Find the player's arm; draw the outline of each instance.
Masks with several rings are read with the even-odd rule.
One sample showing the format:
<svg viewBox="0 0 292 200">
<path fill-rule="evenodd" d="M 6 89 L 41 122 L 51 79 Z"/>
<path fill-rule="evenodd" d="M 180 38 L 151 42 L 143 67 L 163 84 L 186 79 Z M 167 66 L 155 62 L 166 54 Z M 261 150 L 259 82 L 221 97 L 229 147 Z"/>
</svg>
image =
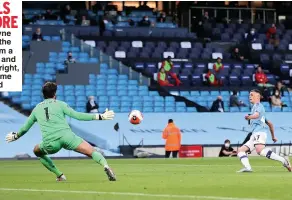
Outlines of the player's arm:
<svg viewBox="0 0 292 200">
<path fill-rule="evenodd" d="M 16 140 L 23 136 L 24 134 L 28 132 L 28 131 L 33 125 L 36 121 L 36 118 L 33 111 L 30 116 L 28 118 L 26 122 L 20 129 L 18 132 L 11 132 L 6 136 L 6 140 L 8 143 Z"/>
<path fill-rule="evenodd" d="M 75 119 L 83 121 L 100 120 L 112 120 L 114 117 L 114 113 L 111 109 L 109 112 L 106 108 L 106 111 L 104 113 L 100 114 L 91 114 L 78 112 L 73 109 L 66 104 L 67 103 L 61 102 L 64 114 Z"/>
<path fill-rule="evenodd" d="M 260 114 L 258 111 L 254 112 L 253 114 L 245 116 L 245 119 L 248 120 L 255 119 L 259 118 Z"/>
<path fill-rule="evenodd" d="M 275 136 L 274 131 L 274 127 L 271 121 L 267 120 L 266 121 L 267 126 L 268 125 L 271 135 L 273 141 L 276 142 L 277 142 L 277 138 Z"/>
</svg>

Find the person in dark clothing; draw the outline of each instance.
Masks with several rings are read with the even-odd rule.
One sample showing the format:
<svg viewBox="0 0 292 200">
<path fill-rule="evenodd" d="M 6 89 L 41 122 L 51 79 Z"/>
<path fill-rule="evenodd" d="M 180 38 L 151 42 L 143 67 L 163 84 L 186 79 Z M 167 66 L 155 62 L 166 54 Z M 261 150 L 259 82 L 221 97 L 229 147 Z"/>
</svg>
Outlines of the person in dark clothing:
<svg viewBox="0 0 292 200">
<path fill-rule="evenodd" d="M 257 37 L 257 35 L 254 28 L 253 27 L 249 33 L 248 33 L 246 37 L 246 41 L 249 43 L 255 42 Z"/>
<path fill-rule="evenodd" d="M 104 32 L 106 27 L 105 28 L 105 24 L 104 19 L 105 21 L 104 17 L 100 17 L 99 20 L 99 25 L 100 37 L 101 35 L 102 37 Z"/>
<path fill-rule="evenodd" d="M 48 20 L 57 20 L 58 18 L 58 16 L 53 14 L 51 10 L 49 8 L 47 11 L 46 9 L 46 13 L 43 15 L 43 19 Z"/>
<path fill-rule="evenodd" d="M 70 63 L 76 63 L 75 57 L 74 59 L 72 55 L 72 54 L 71 50 L 69 53 L 68 51 L 67 58 L 64 62 L 64 64 L 68 65 Z"/>
<path fill-rule="evenodd" d="M 198 38 L 205 38 L 206 36 L 204 28 L 202 21 L 199 21 L 197 25 L 196 26 L 195 31 L 197 35 Z"/>
<path fill-rule="evenodd" d="M 135 22 L 131 19 L 129 19 L 128 22 L 130 26 L 135 26 Z"/>
<path fill-rule="evenodd" d="M 214 101 L 210 110 L 212 112 L 224 112 L 224 102 L 222 101 L 222 97 L 220 96 L 219 95 L 215 101 Z"/>
<path fill-rule="evenodd" d="M 165 13 L 161 13 L 159 17 L 157 18 L 157 22 L 163 23 L 166 22 L 166 17 Z"/>
<path fill-rule="evenodd" d="M 235 60 L 239 61 L 243 61 L 244 59 L 244 58 L 239 51 L 238 47 L 237 49 L 236 47 L 232 53 L 232 58 Z"/>
<path fill-rule="evenodd" d="M 34 41 L 45 41 L 42 35 L 41 30 L 40 28 L 37 28 L 35 32 L 34 34 L 33 32 L 32 39 Z"/>
<path fill-rule="evenodd" d="M 71 15 L 71 7 L 68 3 L 66 6 L 62 8 L 60 13 L 62 14 L 60 15 L 62 20 L 65 22 L 63 23 L 67 23 L 65 24 L 69 23 L 69 20 L 67 19 L 66 18 L 67 15 Z"/>
<path fill-rule="evenodd" d="M 245 107 L 247 105 L 242 102 L 243 101 L 238 100 L 237 91 L 233 91 L 233 95 L 230 96 L 230 107 L 241 107 L 241 106 Z"/>
<path fill-rule="evenodd" d="M 270 102 L 271 95 L 270 94 L 270 90 L 266 87 L 264 86 L 262 89 L 261 94 L 262 92 L 262 101 L 265 102 Z"/>
<path fill-rule="evenodd" d="M 86 105 L 86 106 L 87 113 L 98 113 L 98 109 L 99 107 L 94 98 L 94 96 L 90 96 L 88 101 Z"/>
<path fill-rule="evenodd" d="M 224 141 L 224 146 L 223 144 L 219 153 L 219 157 L 227 157 L 236 156 L 237 154 L 236 150 L 235 152 L 234 149 L 231 147 L 230 142 L 231 144 L 230 139 L 229 141 L 228 139 Z"/>
<path fill-rule="evenodd" d="M 142 20 L 139 22 L 139 26 L 148 27 L 150 27 L 151 23 L 151 22 L 148 17 L 149 16 L 144 16 Z"/>
</svg>

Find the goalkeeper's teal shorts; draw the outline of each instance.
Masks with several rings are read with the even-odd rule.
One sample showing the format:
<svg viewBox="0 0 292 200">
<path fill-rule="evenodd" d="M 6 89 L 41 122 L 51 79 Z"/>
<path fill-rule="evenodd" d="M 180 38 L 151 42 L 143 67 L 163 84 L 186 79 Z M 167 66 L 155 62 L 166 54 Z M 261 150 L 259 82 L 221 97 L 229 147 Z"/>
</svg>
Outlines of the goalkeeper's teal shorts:
<svg viewBox="0 0 292 200">
<path fill-rule="evenodd" d="M 71 132 L 66 131 L 65 133 L 60 132 L 61 135 L 64 135 L 62 137 L 58 139 L 53 141 L 49 141 L 43 140 L 40 144 L 39 146 L 42 153 L 47 154 L 54 154 L 61 150 L 63 148 L 67 150 L 75 150 L 83 141 L 84 140 L 80 137 Z"/>
</svg>

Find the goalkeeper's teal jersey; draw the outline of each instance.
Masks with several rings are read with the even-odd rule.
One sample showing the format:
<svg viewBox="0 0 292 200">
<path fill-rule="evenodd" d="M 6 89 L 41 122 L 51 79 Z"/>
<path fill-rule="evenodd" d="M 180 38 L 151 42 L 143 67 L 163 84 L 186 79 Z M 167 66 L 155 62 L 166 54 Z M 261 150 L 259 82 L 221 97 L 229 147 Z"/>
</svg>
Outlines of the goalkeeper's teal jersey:
<svg viewBox="0 0 292 200">
<path fill-rule="evenodd" d="M 18 131 L 18 136 L 24 135 L 32 126 L 36 121 L 39 125 L 42 133 L 43 140 L 49 140 L 49 141 L 58 139 L 62 136 L 62 132 L 66 132 L 71 131 L 71 129 L 66 120 L 66 115 L 73 118 L 80 120 L 87 121 L 94 120 L 95 116 L 91 114 L 76 112 L 71 108 L 64 102 L 58 100 L 52 99 L 47 99 L 37 105 L 33 110 L 27 121 L 22 128 Z"/>
</svg>

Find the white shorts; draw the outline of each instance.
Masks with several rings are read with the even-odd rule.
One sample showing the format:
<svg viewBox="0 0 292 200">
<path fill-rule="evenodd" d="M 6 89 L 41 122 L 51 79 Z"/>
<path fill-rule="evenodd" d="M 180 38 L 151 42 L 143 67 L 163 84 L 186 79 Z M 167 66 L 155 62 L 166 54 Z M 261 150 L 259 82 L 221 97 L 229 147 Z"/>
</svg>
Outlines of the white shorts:
<svg viewBox="0 0 292 200">
<path fill-rule="evenodd" d="M 249 141 L 244 144 L 244 146 L 246 146 L 251 150 L 249 151 L 253 151 L 255 147 L 255 145 L 260 144 L 261 144 L 265 145 L 266 143 L 267 137 L 267 133 L 263 132 L 256 132 L 251 135 L 253 136 L 251 136 Z"/>
</svg>

